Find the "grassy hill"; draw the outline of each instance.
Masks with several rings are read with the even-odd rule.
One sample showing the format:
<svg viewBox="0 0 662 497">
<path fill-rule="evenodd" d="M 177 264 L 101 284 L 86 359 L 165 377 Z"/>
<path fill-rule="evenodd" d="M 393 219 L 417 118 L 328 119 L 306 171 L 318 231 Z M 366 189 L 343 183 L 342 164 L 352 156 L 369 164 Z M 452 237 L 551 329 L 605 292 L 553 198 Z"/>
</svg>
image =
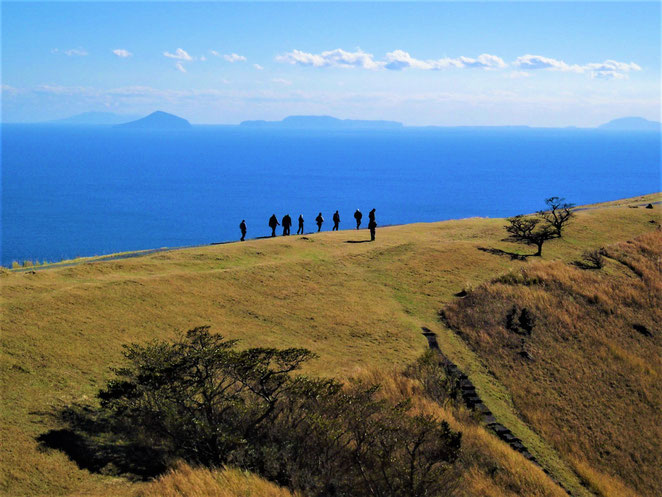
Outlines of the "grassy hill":
<svg viewBox="0 0 662 497">
<path fill-rule="evenodd" d="M 636 442 L 654 434 L 651 408 L 659 405 L 659 329 L 649 343 L 637 335 L 625 339 L 618 334 L 619 326 L 635 318 L 596 322 L 609 325 L 606 338 L 594 329 L 584 342 L 557 340 L 561 332 L 533 332 L 530 339 L 533 361 L 522 366 L 507 347 L 508 336 L 496 332 L 505 307 L 546 303 L 547 307 L 533 310 L 539 318 L 536 330 L 567 324 L 549 298 L 565 303 L 566 293 L 529 297 L 530 284 L 499 282 L 498 277 L 524 269 L 541 278 L 571 278 L 577 271 L 577 284 L 602 289 L 606 277 L 619 291 L 627 292 L 622 282 L 634 277 L 626 264 L 610 258 L 604 271 L 594 274 L 567 266 L 587 249 L 611 246 L 658 230 L 661 206 L 649 211 L 640 206 L 662 198 L 659 194 L 597 205 L 579 212 L 563 238 L 546 243 L 541 266 L 481 249 L 531 253 L 529 248 L 502 241 L 505 235 L 502 219 L 473 219 L 379 228 L 376 243 L 358 243 L 370 238 L 365 230 L 277 238 L 164 252 L 124 260 L 74 261 L 80 264 L 29 271 L 4 271 L 0 276 L 2 288 L 2 321 L 0 379 L 2 383 L 0 488 L 7 495 L 133 495 L 144 487 L 113 476 L 81 470 L 62 452 L 42 448 L 36 438 L 61 424 L 53 413 L 72 403 L 93 403 L 96 392 L 110 376 L 110 368 L 120 364 L 122 344 L 175 337 L 194 326 L 205 325 L 248 346 L 307 347 L 320 356 L 308 366 L 308 373 L 348 377 L 360 374 L 383 374 L 397 385 L 397 372 L 413 361 L 428 347 L 420 329 L 423 325 L 437 333 L 441 351 L 467 373 L 494 414 L 528 445 L 541 464 L 576 495 L 627 495 L 617 489 L 649 496 L 660 480 L 654 470 L 630 473 L 648 463 Z M 409 386 L 420 401 L 419 409 L 433 409 L 465 432 L 464 495 L 563 495 L 548 477 L 483 429 L 463 409 L 431 407 Z M 596 302 L 577 301 L 598 314 L 613 305 L 616 317 L 629 298 L 599 294 Z M 640 399 L 628 409 L 646 406 L 632 424 L 620 410 L 633 397 Z M 608 249 L 630 261 L 627 244 Z M 588 330 L 595 316 L 589 314 L 577 330 Z M 613 445 L 610 454 L 595 454 L 598 445 Z M 557 320 L 546 321 L 542 311 L 553 309 Z M 485 295 L 494 294 L 500 299 L 494 310 Z M 475 317 L 494 311 L 493 320 L 482 322 Z M 437 315 L 446 307 L 449 327 Z M 637 241 L 654 251 L 657 241 Z M 464 289 L 470 294 L 459 302 L 455 294 Z M 609 487 L 599 488 L 606 475 L 611 478 Z M 594 396 L 616 404 L 593 403 Z M 626 464 L 630 453 L 642 458 Z M 462 308 L 473 298 L 477 305 Z M 481 339 L 486 332 L 494 343 Z M 599 344 L 600 354 L 590 355 Z"/>
</svg>

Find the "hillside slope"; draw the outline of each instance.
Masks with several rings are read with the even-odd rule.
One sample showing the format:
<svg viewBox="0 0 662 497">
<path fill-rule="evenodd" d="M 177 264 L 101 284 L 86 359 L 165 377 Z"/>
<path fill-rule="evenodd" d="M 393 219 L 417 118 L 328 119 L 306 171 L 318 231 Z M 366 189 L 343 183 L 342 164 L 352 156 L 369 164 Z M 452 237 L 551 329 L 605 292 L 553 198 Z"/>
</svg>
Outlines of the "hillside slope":
<svg viewBox="0 0 662 497">
<path fill-rule="evenodd" d="M 474 349 L 482 360 L 511 393 L 515 407 L 527 423 L 554 445 L 596 491 L 613 489 L 611 495 L 637 495 L 656 496 L 662 494 L 662 468 L 659 464 L 662 435 L 661 401 L 662 351 L 662 232 L 658 230 L 606 248 L 604 268 L 582 269 L 558 261 L 530 266 L 482 285 L 462 299 L 447 306 L 443 313 L 447 323 Z M 520 315 L 524 308 L 535 324 L 530 332 L 518 325 L 519 316 L 508 322 L 513 310 Z"/>
<path fill-rule="evenodd" d="M 119 365 L 123 343 L 175 338 L 178 333 L 198 325 L 211 325 L 212 329 L 249 346 L 307 347 L 320 355 L 307 372 L 344 377 L 355 375 L 358 369 L 391 369 L 413 362 L 427 347 L 419 327 L 426 326 L 437 333 L 442 351 L 469 374 L 490 407 L 527 443 L 540 461 L 576 495 L 592 495 L 581 484 L 577 471 L 553 438 L 554 432 L 538 428 L 535 420 L 521 415 L 515 406 L 521 397 L 517 382 L 492 375 L 494 367 L 470 341 L 472 348 L 438 320 L 438 311 L 456 299 L 453 294 L 491 280 L 499 275 L 531 264 L 479 249 L 530 252 L 528 248 L 504 242 L 503 219 L 469 219 L 427 224 L 417 224 L 378 229 L 376 243 L 359 243 L 369 238 L 366 230 L 316 234 L 187 249 L 122 260 L 89 263 L 37 271 L 2 273 L 2 325 L 0 370 L 3 404 L 0 421 L 3 442 L 0 455 L 0 489 L 8 495 L 63 495 L 105 491 L 111 484 L 114 495 L 130 495 L 133 486 L 115 477 L 81 470 L 62 452 L 41 448 L 36 438 L 59 425 L 53 412 L 72 403 L 93 402 L 97 390 L 110 375 L 110 367 Z M 546 243 L 543 260 L 573 261 L 586 249 L 622 242 L 655 230 L 660 220 L 659 209 L 630 208 L 662 198 L 660 194 L 609 203 L 580 211 L 564 238 Z M 493 492 L 475 490 L 475 495 L 500 495 Z M 506 447 L 495 439 L 495 446 Z"/>
</svg>

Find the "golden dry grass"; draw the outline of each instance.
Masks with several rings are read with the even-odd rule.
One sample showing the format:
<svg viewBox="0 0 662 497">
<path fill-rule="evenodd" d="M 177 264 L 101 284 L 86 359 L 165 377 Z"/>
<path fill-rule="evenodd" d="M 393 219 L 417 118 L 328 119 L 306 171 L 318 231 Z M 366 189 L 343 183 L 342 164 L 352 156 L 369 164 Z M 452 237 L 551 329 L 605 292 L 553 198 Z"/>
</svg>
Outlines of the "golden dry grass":
<svg viewBox="0 0 662 497">
<path fill-rule="evenodd" d="M 186 464 L 180 463 L 176 467 L 146 486 L 138 492 L 137 497 L 295 497 L 299 496 L 288 491 L 251 473 L 232 468 L 226 468 L 219 470 L 211 470 L 204 468 L 193 468 Z"/>
<path fill-rule="evenodd" d="M 474 415 L 462 407 L 458 408 L 450 405 L 443 406 L 425 397 L 421 384 L 396 371 L 374 370 L 361 371 L 357 376 L 371 383 L 377 383 L 382 385 L 377 397 L 389 399 L 394 402 L 411 401 L 411 413 L 431 415 L 437 419 L 447 421 L 452 429 L 462 432 L 462 450 L 456 471 L 458 497 L 513 497 L 517 496 L 538 497 L 563 497 L 567 495 L 563 490 L 549 479 L 541 469 L 505 444 L 478 422 Z"/>
<path fill-rule="evenodd" d="M 444 312 L 452 327 L 459 332 L 511 393 L 515 406 L 522 418 L 568 459 L 589 488 L 600 495 L 640 495 L 656 496 L 662 493 L 662 466 L 658 463 L 662 449 L 662 426 L 660 412 L 662 397 L 662 338 L 659 326 L 662 320 L 662 231 L 658 230 L 607 248 L 607 265 L 600 271 L 582 270 L 559 261 L 532 265 L 479 287 L 465 298 L 448 306 Z M 513 305 L 532 311 L 538 321 L 531 336 L 525 338 L 505 328 L 505 316 Z M 653 335 L 647 336 L 635 330 L 634 325 L 644 325 Z M 533 360 L 521 358 L 522 342 Z"/>
<path fill-rule="evenodd" d="M 531 253 L 529 248 L 504 242 L 503 219 L 469 219 L 426 224 L 416 224 L 378 229 L 376 243 L 344 243 L 367 238 L 365 230 L 251 241 L 158 253 L 125 260 L 89 262 L 69 267 L 45 266 L 35 271 L 0 271 L 1 298 L 0 385 L 2 404 L 0 411 L 0 491 L 7 495 L 81 495 L 113 489 L 113 496 L 124 492 L 124 481 L 81 470 L 61 452 L 40 448 L 35 438 L 59 426 L 51 413 L 74 402 L 93 402 L 95 393 L 110 375 L 110 367 L 120 364 L 122 344 L 161 338 L 170 339 L 195 326 L 207 325 L 230 338 L 239 338 L 243 346 L 308 347 L 321 357 L 309 365 L 307 372 L 348 377 L 359 368 L 401 367 L 415 358 L 427 347 L 419 326 L 426 326 L 437 332 L 442 350 L 467 372 L 492 407 L 497 406 L 500 414 L 527 429 L 512 406 L 511 393 L 517 394 L 516 385 L 505 386 L 486 373 L 486 361 L 438 321 L 437 312 L 462 288 L 476 287 L 498 275 L 530 264 L 479 251 L 480 246 Z M 580 212 L 563 239 L 547 242 L 542 259 L 572 261 L 585 250 L 626 240 L 655 229 L 651 221 L 660 222 L 659 210 L 628 207 L 662 199 L 658 194 L 619 202 Z M 543 439 L 535 439 L 545 460 L 555 460 L 555 453 Z M 575 478 L 568 462 L 556 464 L 565 479 Z M 628 359 L 627 349 L 614 352 Z"/>
</svg>

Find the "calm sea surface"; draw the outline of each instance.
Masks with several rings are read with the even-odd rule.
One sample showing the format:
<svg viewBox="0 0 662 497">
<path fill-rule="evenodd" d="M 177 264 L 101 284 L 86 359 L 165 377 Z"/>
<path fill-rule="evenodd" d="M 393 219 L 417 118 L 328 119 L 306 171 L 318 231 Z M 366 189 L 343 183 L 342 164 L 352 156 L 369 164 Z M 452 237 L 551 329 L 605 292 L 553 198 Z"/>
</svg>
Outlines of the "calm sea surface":
<svg viewBox="0 0 662 497">
<path fill-rule="evenodd" d="M 245 129 L 238 127 L 198 126 L 187 132 L 131 131 L 99 127 L 2 125 L 2 266 L 27 259 L 55 261 L 75 257 L 168 246 L 185 246 L 238 239 L 238 223 L 246 218 L 249 238 L 267 235 L 269 215 L 305 215 L 307 232 L 313 229 L 314 217 L 322 210 L 329 230 L 333 211 L 340 209 L 342 230 L 352 227 L 354 209 L 359 208 L 366 214 L 374 206 L 379 225 L 480 216 L 506 216 L 538 210 L 546 197 L 557 195 L 579 204 L 623 198 L 660 190 L 660 134 L 654 132 L 622 133 L 592 130 L 498 129 L 407 129 L 388 131 L 312 131 Z"/>
</svg>

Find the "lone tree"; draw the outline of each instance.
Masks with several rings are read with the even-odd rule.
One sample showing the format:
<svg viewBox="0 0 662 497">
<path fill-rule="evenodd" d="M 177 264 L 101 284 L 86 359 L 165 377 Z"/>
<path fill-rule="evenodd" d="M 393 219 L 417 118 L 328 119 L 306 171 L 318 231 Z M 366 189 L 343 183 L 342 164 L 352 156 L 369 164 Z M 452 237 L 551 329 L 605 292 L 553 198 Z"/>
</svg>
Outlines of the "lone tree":
<svg viewBox="0 0 662 497">
<path fill-rule="evenodd" d="M 550 197 L 544 201 L 550 209 L 538 212 L 536 216 L 528 216 L 520 215 L 506 219 L 509 224 L 505 227 L 506 231 L 510 233 L 509 240 L 536 246 L 537 250 L 534 256 L 541 256 L 542 252 L 542 247 L 545 241 L 556 238 L 560 238 L 565 227 L 574 215 L 572 208 L 574 204 L 566 203 L 564 198 L 556 197 Z"/>
<path fill-rule="evenodd" d="M 557 230 L 549 224 L 541 224 L 542 219 L 534 217 L 527 217 L 519 215 L 508 219 L 509 224 L 505 228 L 510 235 L 508 239 L 513 241 L 530 245 L 534 245 L 538 248 L 534 256 L 541 256 L 544 242 L 551 239 L 558 238 Z"/>
<path fill-rule="evenodd" d="M 539 211 L 538 214 L 551 226 L 556 230 L 558 237 L 562 237 L 562 231 L 573 216 L 574 214 L 572 210 L 574 204 L 565 202 L 565 198 L 555 197 L 550 197 L 544 201 L 548 207 L 548 210 Z"/>
</svg>

